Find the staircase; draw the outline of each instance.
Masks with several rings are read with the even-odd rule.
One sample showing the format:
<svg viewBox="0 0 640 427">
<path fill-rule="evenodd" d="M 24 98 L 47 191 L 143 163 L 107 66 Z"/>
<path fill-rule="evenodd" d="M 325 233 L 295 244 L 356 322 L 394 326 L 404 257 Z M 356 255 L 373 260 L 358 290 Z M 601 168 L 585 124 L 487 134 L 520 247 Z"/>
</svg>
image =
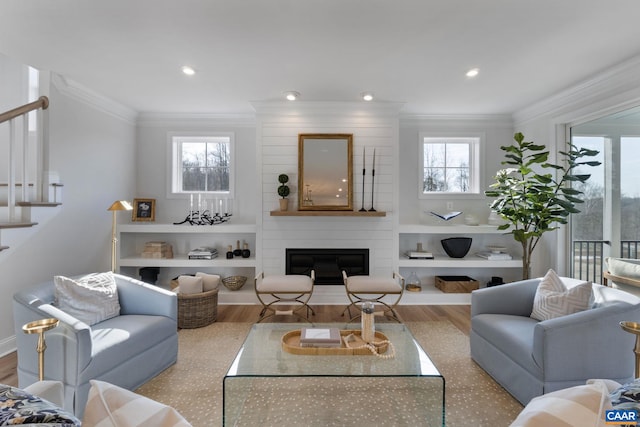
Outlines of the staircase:
<svg viewBox="0 0 640 427">
<path fill-rule="evenodd" d="M 39 224 L 32 220 L 34 208 L 49 208 L 61 205 L 61 198 L 60 194 L 62 185 L 48 173 L 48 115 L 46 111 L 50 102 L 45 95 L 37 100 L 0 114 L 0 129 L 3 133 L 0 137 L 0 251 L 6 250 L 10 247 L 3 243 L 3 234 L 19 229 L 31 228 Z M 8 128 L 8 139 L 3 139 L 6 134 Z M 33 114 L 35 110 L 35 123 L 33 123 Z"/>
</svg>

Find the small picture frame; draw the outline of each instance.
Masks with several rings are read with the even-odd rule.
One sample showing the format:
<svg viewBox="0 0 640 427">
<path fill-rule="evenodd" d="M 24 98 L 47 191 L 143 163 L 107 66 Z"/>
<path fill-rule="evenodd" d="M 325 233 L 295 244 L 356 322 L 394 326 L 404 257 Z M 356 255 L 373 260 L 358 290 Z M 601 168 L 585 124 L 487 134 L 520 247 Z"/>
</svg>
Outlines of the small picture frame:
<svg viewBox="0 0 640 427">
<path fill-rule="evenodd" d="M 155 213 L 156 199 L 139 199 L 137 198 L 133 200 L 133 204 L 132 221 L 155 221 Z"/>
</svg>

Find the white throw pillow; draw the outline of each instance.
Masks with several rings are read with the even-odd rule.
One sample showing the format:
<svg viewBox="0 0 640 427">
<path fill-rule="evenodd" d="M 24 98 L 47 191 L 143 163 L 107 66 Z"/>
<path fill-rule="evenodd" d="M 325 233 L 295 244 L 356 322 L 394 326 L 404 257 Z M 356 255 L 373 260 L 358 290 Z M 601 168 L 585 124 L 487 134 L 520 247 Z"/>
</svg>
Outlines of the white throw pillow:
<svg viewBox="0 0 640 427">
<path fill-rule="evenodd" d="M 568 288 L 554 270 L 550 269 L 539 284 L 534 298 L 533 309 L 530 317 L 534 319 L 542 321 L 586 310 L 590 308 L 593 300 L 593 291 L 591 282 L 583 282 Z"/>
<path fill-rule="evenodd" d="M 581 427 L 590 426 L 599 427 L 604 426 L 604 415 L 606 410 L 613 409 L 608 396 L 608 390 L 604 385 L 596 381 L 592 384 L 577 386 L 549 393 L 532 399 L 509 427 Z"/>
<path fill-rule="evenodd" d="M 206 292 L 213 290 L 218 289 L 221 282 L 221 278 L 219 275 L 203 273 L 204 272 L 197 272 L 195 277 L 202 277 L 203 281 L 203 291 Z"/>
<path fill-rule="evenodd" d="M 115 427 L 140 427 L 144 426 L 163 427 L 187 427 L 191 426 L 175 409 L 130 391 L 106 382 L 94 380 L 90 380 L 91 386 L 82 422 L 82 426 Z"/>
<path fill-rule="evenodd" d="M 115 279 L 112 272 L 90 274 L 74 279 L 63 276 L 54 276 L 56 304 L 58 308 L 90 326 L 120 314 L 120 307 Z"/>
<path fill-rule="evenodd" d="M 607 257 L 605 261 L 608 267 L 608 272 L 616 276 L 634 279 L 640 279 L 640 260 L 636 259 L 616 258 L 611 257 Z"/>
<path fill-rule="evenodd" d="M 179 293 L 184 294 L 195 294 L 203 292 L 203 279 L 200 277 L 196 277 L 188 275 L 182 275 L 178 277 L 179 289 L 180 289 Z"/>
</svg>

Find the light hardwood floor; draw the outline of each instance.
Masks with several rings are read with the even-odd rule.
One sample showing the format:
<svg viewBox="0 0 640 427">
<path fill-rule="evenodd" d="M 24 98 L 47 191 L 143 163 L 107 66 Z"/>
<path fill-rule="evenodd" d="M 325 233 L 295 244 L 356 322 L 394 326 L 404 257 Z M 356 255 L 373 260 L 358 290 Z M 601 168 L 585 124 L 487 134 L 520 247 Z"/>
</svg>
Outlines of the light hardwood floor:
<svg viewBox="0 0 640 427">
<path fill-rule="evenodd" d="M 469 336 L 470 324 L 470 305 L 422 305 L 416 306 L 402 305 L 397 307 L 398 314 L 402 321 L 408 322 L 441 320 L 445 319 L 450 321 L 465 334 Z M 254 322 L 258 317 L 262 306 L 254 305 L 219 305 L 217 322 Z M 0 383 L 13 386 L 18 386 L 17 371 L 17 354 L 14 352 L 0 359 Z M 313 318 L 313 322 L 343 322 L 346 318 L 341 316 L 344 306 L 332 305 L 325 305 L 319 306 L 313 305 L 316 314 Z M 293 322 L 298 321 L 291 316 L 275 316 L 266 320 L 270 322 Z"/>
</svg>

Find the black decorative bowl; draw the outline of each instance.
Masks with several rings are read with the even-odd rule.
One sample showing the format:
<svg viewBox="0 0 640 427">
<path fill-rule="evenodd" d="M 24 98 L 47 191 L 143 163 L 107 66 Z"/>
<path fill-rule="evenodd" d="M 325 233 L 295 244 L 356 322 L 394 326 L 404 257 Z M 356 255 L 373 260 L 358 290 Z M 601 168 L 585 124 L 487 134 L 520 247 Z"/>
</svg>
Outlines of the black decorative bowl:
<svg viewBox="0 0 640 427">
<path fill-rule="evenodd" d="M 453 238 L 442 239 L 441 242 L 443 248 L 449 257 L 456 258 L 462 258 L 467 255 L 472 243 L 472 238 L 466 237 L 451 237 Z"/>
</svg>

